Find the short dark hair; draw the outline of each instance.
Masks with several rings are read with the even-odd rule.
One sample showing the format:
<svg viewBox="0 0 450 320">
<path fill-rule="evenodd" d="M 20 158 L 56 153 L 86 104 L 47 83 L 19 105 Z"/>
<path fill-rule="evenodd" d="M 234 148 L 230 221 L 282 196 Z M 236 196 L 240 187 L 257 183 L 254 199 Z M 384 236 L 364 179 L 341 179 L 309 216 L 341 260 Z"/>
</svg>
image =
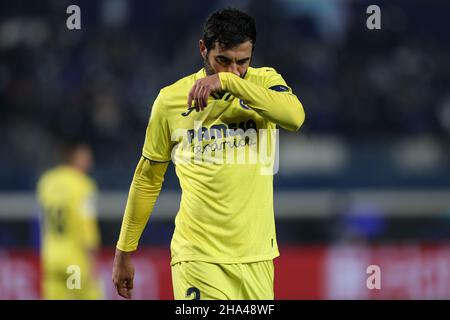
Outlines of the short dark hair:
<svg viewBox="0 0 450 320">
<path fill-rule="evenodd" d="M 252 44 L 252 50 L 254 50 L 256 41 L 256 27 L 254 18 L 239 10 L 232 8 L 228 8 L 216 11 L 209 15 L 204 24 L 203 33 L 203 40 L 207 49 L 209 50 L 213 49 L 216 42 L 217 42 L 226 49 L 232 48 L 246 41 L 250 40 Z"/>
<path fill-rule="evenodd" d="M 86 147 L 90 148 L 90 144 L 88 140 L 83 137 L 79 136 L 69 136 L 65 137 L 59 141 L 59 150 L 60 158 L 63 163 L 70 163 L 74 154 L 78 149 L 82 147 Z"/>
</svg>

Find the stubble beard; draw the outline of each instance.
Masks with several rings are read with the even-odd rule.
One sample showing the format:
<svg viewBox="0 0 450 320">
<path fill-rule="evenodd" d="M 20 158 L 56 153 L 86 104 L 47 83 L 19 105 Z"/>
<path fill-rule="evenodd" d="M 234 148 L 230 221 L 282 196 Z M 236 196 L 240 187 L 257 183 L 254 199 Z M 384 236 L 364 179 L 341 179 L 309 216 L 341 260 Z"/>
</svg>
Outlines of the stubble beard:
<svg viewBox="0 0 450 320">
<path fill-rule="evenodd" d="M 207 53 L 206 57 L 203 58 L 204 66 L 207 77 L 208 76 L 212 75 L 216 73 L 214 69 L 212 67 L 208 60 L 208 55 Z"/>
</svg>

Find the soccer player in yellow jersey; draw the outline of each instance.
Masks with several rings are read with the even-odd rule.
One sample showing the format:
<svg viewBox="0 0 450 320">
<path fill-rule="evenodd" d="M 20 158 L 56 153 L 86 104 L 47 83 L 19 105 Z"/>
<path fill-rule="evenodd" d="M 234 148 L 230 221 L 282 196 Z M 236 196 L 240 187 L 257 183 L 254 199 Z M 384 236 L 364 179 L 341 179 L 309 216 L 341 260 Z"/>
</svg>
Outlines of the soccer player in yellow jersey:
<svg viewBox="0 0 450 320">
<path fill-rule="evenodd" d="M 141 158 L 137 166 L 130 189 L 116 250 L 112 279 L 120 296 L 131 298 L 134 274 L 131 252 L 137 250 L 138 242 L 161 189 L 163 178 L 170 160 L 175 164 L 182 191 L 180 207 L 175 220 L 175 229 L 171 244 L 171 262 L 174 299 L 274 299 L 274 272 L 273 259 L 279 255 L 276 238 L 273 205 L 273 183 L 274 157 L 265 158 L 265 153 L 273 154 L 276 137 L 276 126 L 292 131 L 300 129 L 305 117 L 302 105 L 280 74 L 270 67 L 252 68 L 250 64 L 256 40 L 255 22 L 249 15 L 235 9 L 225 9 L 209 15 L 204 26 L 204 34 L 199 43 L 200 53 L 204 61 L 204 68 L 161 90 L 152 107 Z M 267 168 L 272 169 L 271 174 L 267 174 Z"/>
<path fill-rule="evenodd" d="M 96 252 L 99 246 L 100 239 L 96 215 L 96 198 L 97 188 L 95 183 L 87 174 L 93 164 L 93 157 L 90 149 L 86 144 L 77 142 L 65 144 L 63 151 L 64 163 L 46 172 L 40 177 L 37 187 L 37 199 L 41 208 L 41 229 L 42 295 L 44 299 L 102 299 L 100 283 L 96 276 L 95 266 Z"/>
</svg>

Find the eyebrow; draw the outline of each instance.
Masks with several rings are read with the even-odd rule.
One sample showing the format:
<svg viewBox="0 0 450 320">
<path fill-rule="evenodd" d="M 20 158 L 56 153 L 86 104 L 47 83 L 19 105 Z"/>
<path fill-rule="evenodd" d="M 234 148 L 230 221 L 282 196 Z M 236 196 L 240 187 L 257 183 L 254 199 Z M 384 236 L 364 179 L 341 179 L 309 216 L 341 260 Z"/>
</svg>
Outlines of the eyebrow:
<svg viewBox="0 0 450 320">
<path fill-rule="evenodd" d="M 219 58 L 229 60 L 233 60 L 227 57 L 222 55 L 219 55 L 215 57 L 217 58 L 215 59 Z M 251 59 L 249 58 L 251 57 L 246 57 L 248 58 L 244 58 L 237 61 L 238 62 L 245 62 Z"/>
</svg>

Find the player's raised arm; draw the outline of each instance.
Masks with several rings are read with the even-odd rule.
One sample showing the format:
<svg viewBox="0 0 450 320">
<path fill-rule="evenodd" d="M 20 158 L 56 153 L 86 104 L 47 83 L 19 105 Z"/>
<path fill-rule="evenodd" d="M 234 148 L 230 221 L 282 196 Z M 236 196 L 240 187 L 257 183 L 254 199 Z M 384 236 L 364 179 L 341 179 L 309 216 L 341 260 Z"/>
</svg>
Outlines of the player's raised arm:
<svg viewBox="0 0 450 320">
<path fill-rule="evenodd" d="M 267 87 L 260 86 L 244 79 L 230 72 L 220 72 L 219 75 L 222 90 L 228 91 L 248 105 L 263 117 L 273 122 L 290 131 L 295 131 L 299 129 L 303 123 L 305 118 L 305 113 L 302 105 L 296 95 L 294 95 L 281 76 L 272 69 L 268 69 L 268 72 L 272 73 L 268 78 Z"/>
</svg>

